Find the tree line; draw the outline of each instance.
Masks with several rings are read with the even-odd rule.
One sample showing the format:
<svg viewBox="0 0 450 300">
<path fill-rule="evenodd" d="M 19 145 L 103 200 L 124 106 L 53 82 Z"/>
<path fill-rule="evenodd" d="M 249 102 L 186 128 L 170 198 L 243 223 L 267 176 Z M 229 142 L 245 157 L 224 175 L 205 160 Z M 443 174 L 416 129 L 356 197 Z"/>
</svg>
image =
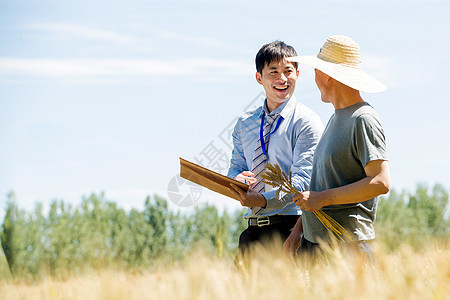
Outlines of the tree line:
<svg viewBox="0 0 450 300">
<path fill-rule="evenodd" d="M 104 198 L 104 194 L 93 194 L 88 197 L 84 197 L 79 205 L 73 206 L 62 201 L 53 201 L 45 214 L 43 204 L 37 204 L 33 211 L 26 211 L 18 207 L 12 191 L 7 198 L 5 215 L 0 231 L 1 242 L 0 255 L 0 273 L 11 272 L 14 277 L 35 279 L 48 274 L 55 276 L 65 276 L 88 269 L 117 268 L 128 270 L 142 270 L 158 266 L 158 264 L 182 261 L 193 251 L 199 250 L 218 257 L 234 255 L 237 245 L 240 232 L 247 227 L 243 219 L 244 209 L 231 212 L 224 211 L 220 213 L 215 206 L 207 204 L 196 206 L 192 214 L 169 211 L 166 199 L 156 195 L 146 198 L 143 210 L 132 209 L 127 211 Z M 391 191 L 387 197 L 383 197 L 379 200 L 376 226 L 377 238 L 388 250 L 394 250 L 404 242 L 418 248 L 430 239 L 448 239 L 450 234 L 449 200 L 447 190 L 441 185 L 437 184 L 430 189 L 424 185 L 418 185 L 415 193 Z M 2 266 L 1 256 L 6 257 Z"/>
<path fill-rule="evenodd" d="M 48 213 L 44 215 L 42 204 L 38 204 L 31 213 L 17 207 L 13 193 L 8 196 L 5 215 L 1 232 L 1 244 L 10 269 L 13 275 L 21 277 L 25 276 L 38 277 L 43 274 L 58 276 L 73 272 L 81 271 L 87 268 L 118 268 L 131 269 L 150 268 L 158 263 L 183 259 L 189 252 L 199 248 L 206 252 L 220 256 L 234 250 L 239 233 L 246 227 L 242 219 L 242 211 L 230 214 L 226 211 L 220 214 L 215 206 L 206 204 L 195 208 L 193 214 L 188 215 L 170 211 L 166 200 L 160 196 L 147 197 L 143 210 L 132 209 L 128 211 L 105 199 L 103 194 L 86 196 L 76 208 L 62 201 L 52 201 Z"/>
</svg>

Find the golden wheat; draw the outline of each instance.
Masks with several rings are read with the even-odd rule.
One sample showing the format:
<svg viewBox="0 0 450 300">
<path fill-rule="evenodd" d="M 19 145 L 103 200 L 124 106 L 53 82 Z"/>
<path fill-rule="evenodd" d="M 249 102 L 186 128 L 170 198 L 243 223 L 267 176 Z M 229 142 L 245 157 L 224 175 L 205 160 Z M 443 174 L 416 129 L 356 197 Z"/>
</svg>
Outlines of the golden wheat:
<svg viewBox="0 0 450 300">
<path fill-rule="evenodd" d="M 33 284 L 0 282 L 0 299 L 80 299 L 84 300 L 97 299 L 229 299 L 239 298 L 250 299 L 256 298 L 273 299 L 432 299 L 449 299 L 450 291 L 450 250 L 448 244 L 431 244 L 424 251 L 416 252 L 406 245 L 395 253 L 386 254 L 376 243 L 373 248 L 376 264 L 367 264 L 357 255 L 348 255 L 339 247 L 330 251 L 326 259 L 310 266 L 303 260 L 291 261 L 285 258 L 282 253 L 262 248 L 256 253 L 248 267 L 242 270 L 234 266 L 232 257 L 219 259 L 204 255 L 199 252 L 182 265 L 174 264 L 151 271 L 135 274 L 129 272 L 109 271 L 99 271 L 76 276 L 63 281 L 53 279 L 49 277 L 38 283 Z"/>
</svg>

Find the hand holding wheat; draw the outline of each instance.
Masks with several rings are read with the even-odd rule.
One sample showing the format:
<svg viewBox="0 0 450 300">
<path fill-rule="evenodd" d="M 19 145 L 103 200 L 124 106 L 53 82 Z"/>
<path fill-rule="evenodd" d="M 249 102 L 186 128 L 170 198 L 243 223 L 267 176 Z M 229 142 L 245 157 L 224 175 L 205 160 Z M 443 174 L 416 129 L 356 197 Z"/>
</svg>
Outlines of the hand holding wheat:
<svg viewBox="0 0 450 300">
<path fill-rule="evenodd" d="M 293 200 L 296 204 L 298 206 L 303 210 L 310 212 L 316 211 L 321 209 L 324 206 L 326 206 L 324 199 L 321 197 L 321 193 L 308 191 L 304 191 L 304 192 L 296 194 L 293 196 Z"/>
<path fill-rule="evenodd" d="M 261 175 L 265 183 L 278 188 L 277 193 L 277 197 L 283 192 L 294 195 L 293 199 L 303 210 L 312 211 L 333 237 L 340 241 L 345 241 L 345 239 L 351 240 L 351 237 L 347 230 L 344 228 L 327 214 L 320 209 L 322 206 L 317 206 L 305 207 L 304 196 L 310 197 L 312 192 L 303 192 L 302 194 L 292 185 L 292 172 L 290 171 L 288 177 L 277 164 L 273 165 L 269 164 L 266 167 L 266 171 Z M 321 203 L 317 201 L 311 201 L 311 203 Z"/>
</svg>

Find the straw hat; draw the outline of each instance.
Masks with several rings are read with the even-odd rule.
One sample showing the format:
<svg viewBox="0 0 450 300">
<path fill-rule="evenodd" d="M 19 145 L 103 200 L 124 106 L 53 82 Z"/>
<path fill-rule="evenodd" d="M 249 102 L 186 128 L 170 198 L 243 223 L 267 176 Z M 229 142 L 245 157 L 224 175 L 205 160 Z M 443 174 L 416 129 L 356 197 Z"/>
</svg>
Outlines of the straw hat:
<svg viewBox="0 0 450 300">
<path fill-rule="evenodd" d="M 335 36 L 330 36 L 324 44 L 317 56 L 299 56 L 286 58 L 287 60 L 301 63 L 309 65 L 319 70 L 340 82 L 354 89 L 371 93 L 376 93 L 386 90 L 386 86 L 365 72 L 360 67 L 360 49 L 358 44 L 350 38 L 342 35 L 333 35 Z"/>
</svg>

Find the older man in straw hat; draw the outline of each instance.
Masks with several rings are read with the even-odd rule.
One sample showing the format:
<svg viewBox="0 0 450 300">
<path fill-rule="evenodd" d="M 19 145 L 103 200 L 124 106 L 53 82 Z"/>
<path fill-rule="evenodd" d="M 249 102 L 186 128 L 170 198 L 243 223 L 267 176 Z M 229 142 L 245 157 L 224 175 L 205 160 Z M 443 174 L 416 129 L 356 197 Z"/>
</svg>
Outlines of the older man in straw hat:
<svg viewBox="0 0 450 300">
<path fill-rule="evenodd" d="M 367 241 L 375 239 L 374 225 L 377 205 L 377 196 L 388 192 L 390 183 L 384 133 L 378 115 L 372 107 L 361 98 L 360 91 L 376 93 L 385 90 L 385 86 L 360 69 L 360 49 L 356 42 L 345 36 L 332 36 L 327 39 L 317 56 L 300 56 L 288 58 L 288 60 L 309 65 L 315 68 L 315 81 L 320 91 L 322 102 L 333 104 L 335 111 L 328 123 L 314 154 L 313 170 L 310 185 L 310 191 L 305 191 L 294 196 L 295 203 L 302 209 L 303 215 L 295 228 L 304 228 L 300 249 L 313 253 L 321 241 L 329 241 L 330 235 L 325 227 L 312 212 L 320 209 L 330 216 L 347 230 L 352 240 L 361 250 L 370 254 Z M 294 230 L 285 242 L 285 249 L 293 251 L 299 243 L 300 235 L 298 230 Z"/>
</svg>

